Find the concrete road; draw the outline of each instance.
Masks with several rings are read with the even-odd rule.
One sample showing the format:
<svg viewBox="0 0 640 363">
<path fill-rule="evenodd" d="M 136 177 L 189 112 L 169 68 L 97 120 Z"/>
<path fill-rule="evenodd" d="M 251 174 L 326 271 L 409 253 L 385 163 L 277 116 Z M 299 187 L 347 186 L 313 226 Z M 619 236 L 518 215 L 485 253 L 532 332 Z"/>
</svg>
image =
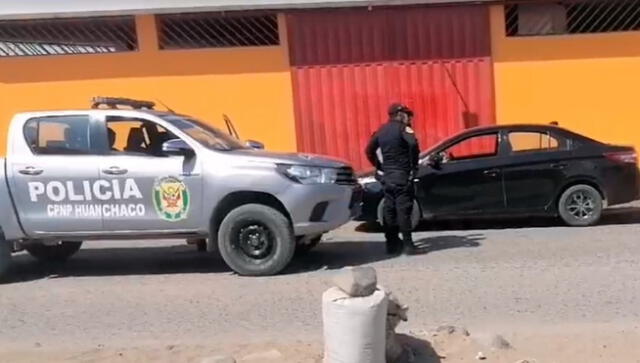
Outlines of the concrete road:
<svg viewBox="0 0 640 363">
<path fill-rule="evenodd" d="M 519 325 L 550 327 L 586 324 L 611 324 L 630 326 L 640 321 L 640 227 L 640 213 L 635 209 L 622 209 L 608 215 L 600 226 L 589 228 L 565 228 L 552 221 L 522 221 L 506 223 L 444 224 L 424 228 L 415 235 L 425 252 L 419 256 L 390 258 L 385 253 L 381 235 L 352 223 L 326 237 L 326 241 L 307 256 L 296 259 L 284 275 L 267 278 L 244 278 L 232 274 L 219 257 L 198 253 L 194 247 L 173 241 L 115 242 L 91 242 L 64 266 L 41 265 L 24 253 L 15 257 L 14 281 L 0 286 L 0 345 L 5 346 L 81 346 L 197 343 L 201 342 L 318 339 L 321 335 L 320 297 L 335 270 L 347 265 L 371 265 L 378 269 L 380 282 L 394 291 L 410 308 L 410 320 L 403 329 L 422 329 L 445 323 L 479 327 L 512 327 Z"/>
</svg>

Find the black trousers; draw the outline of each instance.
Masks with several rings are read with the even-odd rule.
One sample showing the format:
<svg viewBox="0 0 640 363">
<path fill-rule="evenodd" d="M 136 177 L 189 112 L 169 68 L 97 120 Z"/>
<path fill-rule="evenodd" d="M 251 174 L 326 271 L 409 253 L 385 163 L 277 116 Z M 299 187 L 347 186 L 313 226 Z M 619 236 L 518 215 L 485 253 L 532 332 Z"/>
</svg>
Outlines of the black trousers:
<svg viewBox="0 0 640 363">
<path fill-rule="evenodd" d="M 385 175 L 383 184 L 384 188 L 384 208 L 383 213 L 385 229 L 385 235 L 387 243 L 394 244 L 399 242 L 398 233 L 402 233 L 404 242 L 412 242 L 411 231 L 412 233 L 412 223 L 411 218 L 413 210 L 414 194 L 413 184 L 409 180 L 408 174 L 403 173 L 399 175 Z"/>
</svg>

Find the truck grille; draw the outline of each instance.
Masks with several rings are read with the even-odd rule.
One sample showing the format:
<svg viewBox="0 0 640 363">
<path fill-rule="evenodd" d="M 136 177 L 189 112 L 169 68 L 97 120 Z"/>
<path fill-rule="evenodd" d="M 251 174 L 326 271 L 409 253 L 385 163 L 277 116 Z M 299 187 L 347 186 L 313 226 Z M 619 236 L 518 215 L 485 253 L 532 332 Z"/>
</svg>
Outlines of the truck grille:
<svg viewBox="0 0 640 363">
<path fill-rule="evenodd" d="M 357 182 L 353 168 L 349 167 L 343 167 L 339 169 L 337 177 L 336 184 L 345 185 L 355 185 Z"/>
</svg>

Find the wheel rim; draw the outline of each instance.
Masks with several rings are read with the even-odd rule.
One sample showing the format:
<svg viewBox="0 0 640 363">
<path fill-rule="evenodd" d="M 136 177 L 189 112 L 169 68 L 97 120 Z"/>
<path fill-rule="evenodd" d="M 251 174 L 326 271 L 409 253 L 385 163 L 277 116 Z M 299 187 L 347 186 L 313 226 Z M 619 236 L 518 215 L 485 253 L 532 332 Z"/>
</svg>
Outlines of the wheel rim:
<svg viewBox="0 0 640 363">
<path fill-rule="evenodd" d="M 263 259 L 271 254 L 274 244 L 274 239 L 272 234 L 266 226 L 260 223 L 252 223 L 240 229 L 237 236 L 237 246 L 244 255 L 249 258 L 259 260 Z"/>
<path fill-rule="evenodd" d="M 584 191 L 576 191 L 569 196 L 565 205 L 565 209 L 575 218 L 581 220 L 585 220 L 591 218 L 594 214 L 596 210 L 596 205 L 595 198 L 591 194 Z"/>
</svg>

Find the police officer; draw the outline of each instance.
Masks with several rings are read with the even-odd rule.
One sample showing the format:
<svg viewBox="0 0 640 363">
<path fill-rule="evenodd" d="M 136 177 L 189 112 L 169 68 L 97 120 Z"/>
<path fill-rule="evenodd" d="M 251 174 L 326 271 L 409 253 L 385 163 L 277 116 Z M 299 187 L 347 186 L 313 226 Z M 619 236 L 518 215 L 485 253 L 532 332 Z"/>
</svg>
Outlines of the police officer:
<svg viewBox="0 0 640 363">
<path fill-rule="evenodd" d="M 403 252 L 407 254 L 415 253 L 415 248 L 412 237 L 412 225 L 411 220 L 414 196 L 413 183 L 413 176 L 418 166 L 419 156 L 419 145 L 411 126 L 413 111 L 403 104 L 395 103 L 388 108 L 389 121 L 378 130 L 372 137 L 366 149 L 367 158 L 374 166 L 380 170 L 381 181 L 384 189 L 384 226 L 388 253 L 393 254 Z M 399 237 L 400 232 L 403 236 L 401 241 Z M 377 155 L 381 153 L 381 160 Z"/>
</svg>

